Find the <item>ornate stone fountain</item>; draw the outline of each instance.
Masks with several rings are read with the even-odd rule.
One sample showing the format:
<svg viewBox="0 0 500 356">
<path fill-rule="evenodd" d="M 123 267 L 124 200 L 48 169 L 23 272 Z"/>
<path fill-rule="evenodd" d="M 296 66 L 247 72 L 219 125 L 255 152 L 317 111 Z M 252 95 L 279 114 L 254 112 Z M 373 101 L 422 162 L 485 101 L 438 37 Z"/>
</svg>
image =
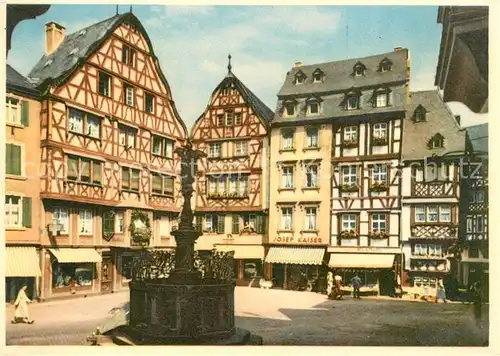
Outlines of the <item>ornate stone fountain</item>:
<svg viewBox="0 0 500 356">
<path fill-rule="evenodd" d="M 174 253 L 162 251 L 145 251 L 134 261 L 132 281 L 130 283 L 130 316 L 128 325 L 121 326 L 108 333 L 115 344 L 134 345 L 161 345 L 178 344 L 197 345 L 204 344 L 215 345 L 262 344 L 262 338 L 247 331 L 235 327 L 234 306 L 234 292 L 235 286 L 232 277 L 234 251 L 225 253 L 213 251 L 209 258 L 201 258 L 194 253 L 194 242 L 203 234 L 193 226 L 193 213 L 191 207 L 191 200 L 197 160 L 205 154 L 200 151 L 195 151 L 189 144 L 175 151 L 182 159 L 182 191 L 184 202 L 178 229 L 172 233 L 176 240 L 177 245 Z"/>
</svg>

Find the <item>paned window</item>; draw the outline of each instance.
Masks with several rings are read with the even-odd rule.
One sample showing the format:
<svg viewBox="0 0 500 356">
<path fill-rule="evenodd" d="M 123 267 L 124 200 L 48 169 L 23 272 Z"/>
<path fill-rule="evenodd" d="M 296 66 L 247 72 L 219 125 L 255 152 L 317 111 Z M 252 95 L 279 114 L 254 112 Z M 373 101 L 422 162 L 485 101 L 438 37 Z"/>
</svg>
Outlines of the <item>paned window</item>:
<svg viewBox="0 0 500 356">
<path fill-rule="evenodd" d="M 67 158 L 67 179 L 70 180 L 80 182 L 100 185 L 102 181 L 102 162 L 100 161 L 90 159 L 76 156 L 68 155 Z"/>
<path fill-rule="evenodd" d="M 93 215 L 92 210 L 88 209 L 80 209 L 79 214 L 79 234 L 82 235 L 92 235 L 93 231 Z"/>
<path fill-rule="evenodd" d="M 282 188 L 293 188 L 293 167 L 283 167 L 282 172 Z"/>
<path fill-rule="evenodd" d="M 281 209 L 281 229 L 284 230 L 292 230 L 293 208 L 287 207 Z"/>
<path fill-rule="evenodd" d="M 317 208 L 313 207 L 309 207 L 305 208 L 305 224 L 304 229 L 309 231 L 316 230 L 316 222 L 317 212 Z"/>
</svg>

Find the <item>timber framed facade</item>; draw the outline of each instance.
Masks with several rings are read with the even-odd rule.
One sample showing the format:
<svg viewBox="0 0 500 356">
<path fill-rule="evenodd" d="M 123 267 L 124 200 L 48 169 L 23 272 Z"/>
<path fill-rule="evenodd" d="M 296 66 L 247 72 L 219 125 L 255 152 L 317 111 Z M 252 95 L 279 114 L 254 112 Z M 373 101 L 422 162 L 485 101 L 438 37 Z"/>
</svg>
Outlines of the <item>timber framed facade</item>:
<svg viewBox="0 0 500 356">
<path fill-rule="evenodd" d="M 198 165 L 195 200 L 196 224 L 204 233 L 197 241 L 196 248 L 200 251 L 216 249 L 224 251 L 235 250 L 235 274 L 238 284 L 249 285 L 255 277 L 262 276 L 262 261 L 264 257 L 263 242 L 266 236 L 268 212 L 267 183 L 269 171 L 268 162 L 269 147 L 268 142 L 268 128 L 273 112 L 233 74 L 229 56 L 228 74 L 213 91 L 206 109 L 194 124 L 191 137 L 194 147 L 206 153 L 207 157 L 201 159 Z"/>
<path fill-rule="evenodd" d="M 46 298 L 75 293 L 101 293 L 117 291 L 127 286 L 130 273 L 133 249 L 140 244 L 133 236 L 131 226 L 140 227 L 151 226 L 151 238 L 145 243 L 152 248 L 172 248 L 175 242 L 170 234 L 181 208 L 180 191 L 180 159 L 174 151 L 187 140 L 187 129 L 177 113 L 170 89 L 161 69 L 148 36 L 140 22 L 132 13 L 118 15 L 67 35 L 63 26 L 53 22 L 46 24 L 46 53 L 28 76 L 42 92 L 40 115 L 40 195 L 42 203 L 42 243 L 41 262 L 43 277 L 41 296 Z"/>
</svg>

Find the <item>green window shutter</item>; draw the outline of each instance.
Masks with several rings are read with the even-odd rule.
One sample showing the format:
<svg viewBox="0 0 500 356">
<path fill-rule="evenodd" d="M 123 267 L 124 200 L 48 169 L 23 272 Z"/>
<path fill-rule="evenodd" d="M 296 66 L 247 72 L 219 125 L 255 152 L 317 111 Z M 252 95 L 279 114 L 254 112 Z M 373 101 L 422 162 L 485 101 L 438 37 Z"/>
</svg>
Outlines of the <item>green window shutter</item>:
<svg viewBox="0 0 500 356">
<path fill-rule="evenodd" d="M 255 228 L 255 232 L 258 233 L 262 233 L 262 216 L 260 215 L 256 215 Z"/>
<path fill-rule="evenodd" d="M 225 232 L 225 216 L 223 215 L 219 215 L 217 221 L 217 233 L 222 234 Z"/>
<path fill-rule="evenodd" d="M 21 147 L 13 144 L 7 144 L 6 155 L 6 173 L 8 174 L 17 175 L 21 175 Z"/>
<path fill-rule="evenodd" d="M 239 232 L 239 226 L 240 216 L 237 214 L 233 214 L 232 217 L 232 233 L 234 234 L 238 234 Z"/>
<path fill-rule="evenodd" d="M 12 174 L 12 164 L 11 160 L 12 152 L 12 145 L 10 144 L 6 144 L 6 157 L 5 155 L 6 163 L 6 174 Z"/>
<path fill-rule="evenodd" d="M 32 198 L 26 197 L 25 196 L 22 200 L 22 205 L 23 213 L 22 211 L 23 217 L 22 215 L 23 225 L 24 227 L 31 228 L 32 226 Z"/>
<path fill-rule="evenodd" d="M 114 234 L 115 221 L 115 217 L 113 213 L 110 211 L 106 211 L 103 215 L 103 231 L 104 235 L 113 234 Z"/>
<path fill-rule="evenodd" d="M 29 102 L 27 101 L 22 101 L 21 104 L 21 124 L 24 126 L 29 126 Z"/>
</svg>

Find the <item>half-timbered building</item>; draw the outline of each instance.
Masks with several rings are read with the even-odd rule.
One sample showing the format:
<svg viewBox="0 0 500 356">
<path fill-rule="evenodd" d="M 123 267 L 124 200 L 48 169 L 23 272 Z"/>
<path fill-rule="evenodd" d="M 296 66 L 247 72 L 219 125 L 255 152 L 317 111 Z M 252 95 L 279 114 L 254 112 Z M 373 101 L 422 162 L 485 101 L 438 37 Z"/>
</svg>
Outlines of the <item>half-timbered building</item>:
<svg viewBox="0 0 500 356">
<path fill-rule="evenodd" d="M 443 101 L 439 93 L 435 90 L 412 92 L 403 131 L 404 144 L 402 150 L 403 175 L 402 204 L 403 202 L 402 228 L 403 248 L 405 260 L 404 267 L 403 284 L 408 287 L 408 292 L 420 295 L 435 295 L 437 284 L 449 273 L 453 261 L 450 256 L 458 238 L 460 183 L 460 174 L 462 158 L 465 148 L 465 131 L 460 128 L 460 124 Z"/>
<path fill-rule="evenodd" d="M 88 293 L 111 292 L 127 286 L 131 270 L 131 247 L 141 244 L 152 246 L 172 246 L 170 231 L 180 210 L 179 158 L 174 150 L 187 139 L 187 130 L 176 109 L 169 86 L 159 64 L 148 35 L 138 19 L 131 13 L 117 15 L 66 36 L 64 26 L 53 22 L 47 23 L 45 53 L 29 74 L 29 78 L 43 93 L 40 121 L 41 150 L 40 159 L 42 166 L 40 189 L 43 206 L 42 271 L 44 275 L 42 293 L 45 298 L 71 293 Z"/>
<path fill-rule="evenodd" d="M 391 52 L 362 58 L 330 63 L 321 68 L 325 73 L 328 94 L 323 96 L 325 109 L 332 123 L 331 228 L 330 253 L 329 266 L 342 276 L 346 284 L 350 284 L 350 280 L 356 272 L 364 283 L 362 291 L 388 295 L 393 294 L 401 260 L 400 236 L 401 206 L 401 177 L 399 173 L 399 165 L 403 138 L 402 129 L 409 92 L 410 65 L 409 50 L 397 47 Z"/>
<path fill-rule="evenodd" d="M 461 283 L 468 286 L 480 281 L 483 287 L 483 297 L 487 299 L 489 292 L 489 224 L 488 164 L 488 123 L 466 127 L 468 156 L 464 157 L 463 172 L 460 183 L 461 192 L 460 201 L 459 237 L 461 241 L 461 251 L 462 255 L 460 261 L 459 278 Z"/>
<path fill-rule="evenodd" d="M 40 196 L 39 192 L 40 178 L 40 163 L 38 158 L 40 154 L 40 146 L 39 142 L 40 128 L 38 117 L 40 109 L 39 93 L 28 80 L 13 68 L 7 64 L 6 69 L 6 101 L 4 111 L 6 140 L 5 145 L 5 205 L 4 216 L 5 238 L 5 293 L 7 302 L 14 302 L 19 291 L 24 284 L 28 287 L 27 293 L 30 299 L 37 299 L 41 273 L 39 263 L 40 236 L 39 232 L 40 222 Z"/>
<path fill-rule="evenodd" d="M 248 284 L 258 275 L 262 275 L 262 261 L 264 257 L 263 239 L 266 234 L 268 201 L 266 185 L 268 180 L 268 125 L 274 113 L 233 74 L 229 55 L 228 73 L 212 92 L 206 109 L 195 123 L 192 132 L 192 142 L 194 147 L 206 153 L 206 157 L 201 159 L 198 165 L 198 175 L 196 184 L 195 205 L 197 226 L 202 229 L 203 234 L 197 241 L 196 248 L 200 251 L 216 249 L 220 251 L 235 250 L 235 275 L 239 284 Z"/>
</svg>

